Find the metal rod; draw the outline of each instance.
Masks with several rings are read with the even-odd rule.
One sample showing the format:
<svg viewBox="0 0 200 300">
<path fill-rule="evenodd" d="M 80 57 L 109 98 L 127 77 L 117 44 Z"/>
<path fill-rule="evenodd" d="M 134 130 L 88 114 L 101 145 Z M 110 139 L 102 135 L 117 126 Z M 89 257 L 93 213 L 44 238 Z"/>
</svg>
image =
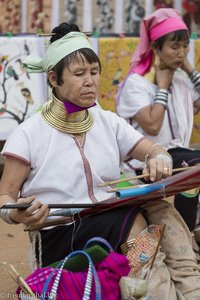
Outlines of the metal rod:
<svg viewBox="0 0 200 300">
<path fill-rule="evenodd" d="M 91 208 L 101 206 L 101 202 L 100 202 L 96 204 L 85 203 L 75 204 L 48 204 L 49 209 L 56 208 L 64 209 L 69 208 L 67 209 L 74 208 Z M 26 209 L 30 207 L 31 207 L 32 204 L 30 203 L 17 204 L 13 203 L 14 204 L 6 204 L 1 207 L 0 208 L 1 209 Z"/>
</svg>

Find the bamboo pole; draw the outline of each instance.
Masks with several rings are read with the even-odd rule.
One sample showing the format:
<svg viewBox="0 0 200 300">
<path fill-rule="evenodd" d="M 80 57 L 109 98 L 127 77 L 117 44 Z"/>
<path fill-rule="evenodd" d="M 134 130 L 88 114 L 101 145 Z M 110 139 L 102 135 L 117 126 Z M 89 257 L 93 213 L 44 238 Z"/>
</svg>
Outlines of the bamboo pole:
<svg viewBox="0 0 200 300">
<path fill-rule="evenodd" d="M 122 179 L 115 180 L 111 181 L 107 181 L 102 183 L 98 185 L 98 187 L 102 187 L 110 185 L 119 183 L 127 181 L 129 181 L 142 178 L 148 177 L 151 174 L 140 174 L 142 175 L 132 176 L 134 177 L 129 177 Z M 194 166 L 190 167 L 186 167 L 178 168 L 172 170 L 173 173 L 187 170 L 194 167 Z"/>
<path fill-rule="evenodd" d="M 33 292 L 29 286 L 23 278 L 17 271 L 13 265 L 11 263 L 10 266 L 10 271 L 8 272 L 9 274 L 15 281 L 26 295 L 31 296 L 33 300 L 39 300 Z"/>
</svg>

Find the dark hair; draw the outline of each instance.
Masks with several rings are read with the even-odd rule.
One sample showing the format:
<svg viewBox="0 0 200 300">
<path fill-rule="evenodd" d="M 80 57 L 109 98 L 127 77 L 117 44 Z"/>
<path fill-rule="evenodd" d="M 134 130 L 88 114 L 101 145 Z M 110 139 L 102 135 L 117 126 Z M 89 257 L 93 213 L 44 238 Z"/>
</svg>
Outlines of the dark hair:
<svg viewBox="0 0 200 300">
<path fill-rule="evenodd" d="M 155 41 L 152 44 L 152 46 L 155 48 L 159 48 L 157 49 L 162 50 L 163 45 L 165 41 L 169 38 L 172 41 L 189 41 L 189 34 L 188 30 L 182 29 L 184 30 L 180 30 L 174 31 L 163 36 L 159 38 Z"/>
<path fill-rule="evenodd" d="M 75 24 L 70 24 L 63 22 L 52 30 L 52 33 L 54 33 L 54 36 L 53 34 L 50 40 L 50 43 L 52 43 L 57 40 L 61 38 L 68 33 L 69 33 L 73 31 L 80 32 L 80 31 L 79 27 Z"/>
<path fill-rule="evenodd" d="M 71 53 L 58 62 L 58 63 L 51 69 L 55 71 L 56 79 L 58 85 L 61 85 L 63 82 L 62 76 L 64 68 L 68 68 L 70 63 L 75 60 L 76 60 L 78 56 L 80 59 L 80 54 L 86 59 L 89 64 L 96 63 L 96 61 L 99 65 L 100 71 L 101 73 L 101 63 L 98 57 L 94 51 L 88 48 L 82 48 Z M 75 24 L 69 24 L 64 22 L 59 25 L 52 30 L 52 33 L 56 33 L 50 38 L 50 43 L 52 43 L 67 34 L 73 31 L 80 32 L 80 31 L 79 27 Z M 51 86 L 50 82 L 48 81 L 49 85 Z"/>
</svg>

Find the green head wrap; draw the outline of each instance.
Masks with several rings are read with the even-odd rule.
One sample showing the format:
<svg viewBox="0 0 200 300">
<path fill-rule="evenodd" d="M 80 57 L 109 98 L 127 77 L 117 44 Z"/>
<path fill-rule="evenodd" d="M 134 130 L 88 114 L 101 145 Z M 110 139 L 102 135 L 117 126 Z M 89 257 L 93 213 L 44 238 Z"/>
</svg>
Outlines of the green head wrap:
<svg viewBox="0 0 200 300">
<path fill-rule="evenodd" d="M 48 46 L 44 57 L 43 59 L 40 57 L 32 55 L 27 56 L 23 62 L 23 66 L 26 71 L 30 73 L 37 73 L 46 72 L 46 73 L 51 69 L 61 60 L 66 56 L 75 51 L 84 48 L 88 48 L 92 50 L 93 50 L 90 42 L 87 36 L 83 33 L 74 31 L 67 34 L 61 38 L 55 41 Z"/>
</svg>

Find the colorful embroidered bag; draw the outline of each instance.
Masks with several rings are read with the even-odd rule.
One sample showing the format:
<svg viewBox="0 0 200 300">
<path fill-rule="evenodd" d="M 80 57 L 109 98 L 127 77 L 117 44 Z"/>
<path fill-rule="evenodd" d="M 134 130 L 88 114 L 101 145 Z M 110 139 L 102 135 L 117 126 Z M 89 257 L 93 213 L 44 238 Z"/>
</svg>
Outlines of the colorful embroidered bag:
<svg viewBox="0 0 200 300">
<path fill-rule="evenodd" d="M 130 270 L 128 259 L 123 255 L 114 252 L 112 248 L 108 242 L 102 238 L 93 238 L 87 242 L 83 250 L 78 251 L 74 251 L 58 264 L 57 268 L 49 267 L 39 268 L 26 279 L 26 282 L 39 300 L 55 299 L 58 300 L 101 300 L 120 300 L 121 298 L 119 285 L 119 281 L 122 276 L 127 276 Z M 84 249 L 88 248 L 91 243 L 100 243 L 107 247 L 109 251 L 107 257 L 100 262 L 94 264 L 90 256 L 84 250 Z M 81 256 L 86 257 L 88 261 L 88 269 L 80 272 L 73 272 L 63 269 L 66 261 L 77 256 Z M 26 299 L 19 288 L 17 292 L 19 299 L 23 300 L 27 299 L 31 299 L 29 295 Z"/>
<path fill-rule="evenodd" d="M 140 234 L 138 234 L 136 238 L 121 245 L 122 253 L 126 254 L 130 264 L 131 270 L 128 276 L 135 278 L 139 278 L 141 279 L 146 277 L 151 268 L 154 259 L 161 241 L 165 226 L 161 225 L 152 225 L 147 226 Z"/>
</svg>

